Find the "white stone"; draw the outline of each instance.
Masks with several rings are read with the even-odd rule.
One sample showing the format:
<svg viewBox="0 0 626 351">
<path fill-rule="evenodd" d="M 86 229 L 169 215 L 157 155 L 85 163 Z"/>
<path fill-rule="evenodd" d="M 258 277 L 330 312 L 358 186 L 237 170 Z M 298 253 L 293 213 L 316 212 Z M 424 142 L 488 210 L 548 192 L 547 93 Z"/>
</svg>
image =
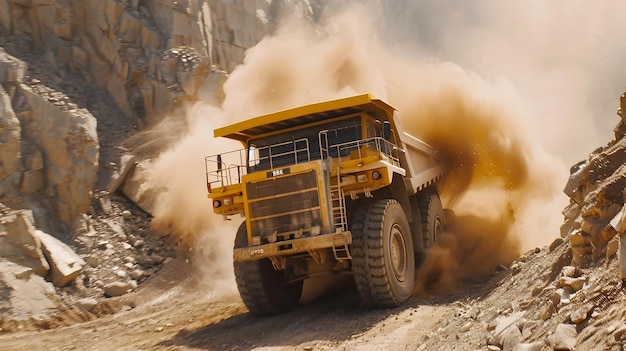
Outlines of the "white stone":
<svg viewBox="0 0 626 351">
<path fill-rule="evenodd" d="M 510 326 L 516 323 L 524 314 L 524 312 L 520 311 L 510 315 L 510 316 L 499 318 L 497 325 L 495 329 L 495 335 L 499 335 L 506 329 Z"/>
<path fill-rule="evenodd" d="M 114 282 L 104 286 L 103 288 L 105 296 L 110 297 L 114 297 L 123 295 L 129 291 L 133 289 L 133 285 L 127 282 Z"/>
<path fill-rule="evenodd" d="M 569 277 L 561 277 L 559 280 L 559 284 L 564 287 L 567 286 L 571 287 L 574 291 L 578 291 L 582 289 L 587 280 L 585 277 L 579 277 L 575 278 Z"/>
<path fill-rule="evenodd" d="M 556 328 L 555 333 L 548 337 L 549 344 L 552 346 L 555 351 L 574 350 L 576 343 L 576 339 L 577 333 L 575 325 L 567 324 L 559 324 Z"/>
<path fill-rule="evenodd" d="M 570 319 L 573 323 L 577 324 L 582 322 L 586 320 L 588 315 L 588 311 L 582 310 L 576 310 L 570 314 Z"/>
<path fill-rule="evenodd" d="M 503 351 L 512 351 L 515 346 L 521 341 L 521 332 L 516 325 L 511 325 L 501 334 L 500 343 Z"/>
<path fill-rule="evenodd" d="M 98 303 L 97 299 L 91 298 L 85 298 L 76 302 L 76 305 L 82 309 L 89 312 L 93 310 Z"/>
<path fill-rule="evenodd" d="M 68 246 L 59 240 L 52 236 L 37 229 L 36 233 L 42 244 L 43 251 L 51 267 L 51 275 L 52 281 L 55 286 L 62 287 L 74 280 L 80 273 L 85 265 L 85 261 Z"/>
<path fill-rule="evenodd" d="M 32 211 L 16 211 L 7 215 L 0 217 L 0 257 L 7 257 L 19 264 L 32 268 L 34 272 L 42 277 L 46 275 L 50 268 L 49 264 L 45 257 L 41 248 L 41 242 L 36 234 L 36 230 L 32 223 Z"/>
<path fill-rule="evenodd" d="M 543 342 L 535 342 L 531 343 L 520 343 L 516 345 L 513 349 L 513 351 L 541 351 L 545 345 Z"/>
<path fill-rule="evenodd" d="M 132 279 L 137 280 L 141 278 L 145 275 L 145 272 L 143 270 L 139 269 L 136 269 L 132 271 L 131 270 L 130 274 L 129 274 Z"/>
</svg>

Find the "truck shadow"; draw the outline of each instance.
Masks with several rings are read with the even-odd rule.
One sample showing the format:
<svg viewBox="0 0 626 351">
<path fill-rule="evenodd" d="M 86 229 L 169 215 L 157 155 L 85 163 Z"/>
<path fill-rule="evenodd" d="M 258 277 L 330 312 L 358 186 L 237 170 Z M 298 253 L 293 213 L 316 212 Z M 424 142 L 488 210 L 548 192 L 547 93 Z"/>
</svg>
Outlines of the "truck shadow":
<svg viewBox="0 0 626 351">
<path fill-rule="evenodd" d="M 362 334 L 373 328 L 380 322 L 407 309 L 417 310 L 426 306 L 450 306 L 456 302 L 472 298 L 484 293 L 484 289 L 495 286 L 492 279 L 471 283 L 474 288 L 460 289 L 464 292 L 452 295 L 428 296 L 421 295 L 413 297 L 399 308 L 377 309 L 366 308 L 360 305 L 359 298 L 353 283 L 339 292 L 327 291 L 311 303 L 303 303 L 296 309 L 286 314 L 275 316 L 257 316 L 248 312 L 232 316 L 217 322 L 192 330 L 181 330 L 169 340 L 158 343 L 162 347 L 185 347 L 209 350 L 250 350 L 264 347 L 280 349 L 284 347 L 291 348 L 306 348 L 307 343 L 323 344 L 331 349 L 338 344 Z"/>
</svg>

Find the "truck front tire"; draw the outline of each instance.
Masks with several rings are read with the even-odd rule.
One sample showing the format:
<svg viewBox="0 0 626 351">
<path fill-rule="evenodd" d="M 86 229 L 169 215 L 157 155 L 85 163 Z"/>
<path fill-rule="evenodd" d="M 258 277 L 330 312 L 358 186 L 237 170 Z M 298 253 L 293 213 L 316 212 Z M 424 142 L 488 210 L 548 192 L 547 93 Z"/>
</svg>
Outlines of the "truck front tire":
<svg viewBox="0 0 626 351">
<path fill-rule="evenodd" d="M 392 307 L 397 306 L 406 301 L 411 295 L 414 287 L 415 269 L 413 247 L 409 224 L 403 209 L 395 199 L 385 199 L 357 209 L 353 219 L 351 228 L 353 239 L 350 249 L 352 256 L 352 270 L 355 276 L 356 286 L 362 301 L 365 305 L 380 307 Z"/>
<path fill-rule="evenodd" d="M 266 258 L 261 260 L 250 261 L 234 262 L 234 270 L 237 286 L 241 297 L 244 303 L 251 313 L 262 315 L 272 315 L 284 313 L 292 309 L 298 305 L 302 293 L 303 281 L 288 282 L 285 276 L 285 271 L 281 271 L 275 270 L 270 260 Z M 245 221 L 239 228 L 235 240 L 235 248 L 246 247 L 247 239 L 247 232 Z"/>
</svg>

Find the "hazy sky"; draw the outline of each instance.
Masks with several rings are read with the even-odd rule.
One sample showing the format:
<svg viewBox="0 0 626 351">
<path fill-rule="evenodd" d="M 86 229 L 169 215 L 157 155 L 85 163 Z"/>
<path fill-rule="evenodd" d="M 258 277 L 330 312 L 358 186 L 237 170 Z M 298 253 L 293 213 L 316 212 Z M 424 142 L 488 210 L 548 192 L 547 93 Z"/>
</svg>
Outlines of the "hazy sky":
<svg viewBox="0 0 626 351">
<path fill-rule="evenodd" d="M 595 1 L 556 0 L 552 1 L 534 0 L 510 0 L 506 1 L 488 0 L 469 1 L 449 0 L 408 0 L 369 1 L 368 7 L 376 10 L 386 42 L 395 52 L 416 56 L 431 57 L 435 60 L 450 61 L 488 78 L 495 76 L 509 80 L 518 92 L 527 116 L 536 127 L 542 143 L 547 150 L 560 156 L 569 164 L 586 157 L 589 152 L 610 140 L 619 117 L 615 114 L 620 96 L 626 86 L 626 2 L 617 0 Z"/>
</svg>

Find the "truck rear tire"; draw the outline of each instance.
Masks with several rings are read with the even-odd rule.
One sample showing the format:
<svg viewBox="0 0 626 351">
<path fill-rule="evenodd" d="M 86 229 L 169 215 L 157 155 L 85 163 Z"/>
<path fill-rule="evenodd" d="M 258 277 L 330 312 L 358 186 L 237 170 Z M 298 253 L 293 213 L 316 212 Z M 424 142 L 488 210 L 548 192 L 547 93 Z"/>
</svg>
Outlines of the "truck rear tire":
<svg viewBox="0 0 626 351">
<path fill-rule="evenodd" d="M 423 244 L 425 251 L 435 245 L 444 230 L 445 222 L 445 213 L 439 196 L 435 193 L 427 193 L 422 195 L 418 196 L 422 223 L 422 230 Z"/>
<path fill-rule="evenodd" d="M 272 315 L 284 313 L 292 309 L 298 305 L 302 293 L 303 281 L 288 282 L 285 276 L 285 271 L 281 271 L 275 270 L 271 262 L 268 258 L 251 261 L 234 262 L 234 270 L 237 286 L 241 297 L 244 303 L 251 313 L 261 315 Z M 235 248 L 245 247 L 247 242 L 247 232 L 245 221 L 239 228 L 235 240 Z"/>
<path fill-rule="evenodd" d="M 367 306 L 386 307 L 392 307 L 397 306 L 406 301 L 411 295 L 414 287 L 415 269 L 413 247 L 409 224 L 403 209 L 396 200 L 386 199 L 358 208 L 353 219 L 351 228 L 353 239 L 350 249 L 352 257 L 352 270 L 355 276 L 355 282 L 362 302 Z"/>
</svg>

